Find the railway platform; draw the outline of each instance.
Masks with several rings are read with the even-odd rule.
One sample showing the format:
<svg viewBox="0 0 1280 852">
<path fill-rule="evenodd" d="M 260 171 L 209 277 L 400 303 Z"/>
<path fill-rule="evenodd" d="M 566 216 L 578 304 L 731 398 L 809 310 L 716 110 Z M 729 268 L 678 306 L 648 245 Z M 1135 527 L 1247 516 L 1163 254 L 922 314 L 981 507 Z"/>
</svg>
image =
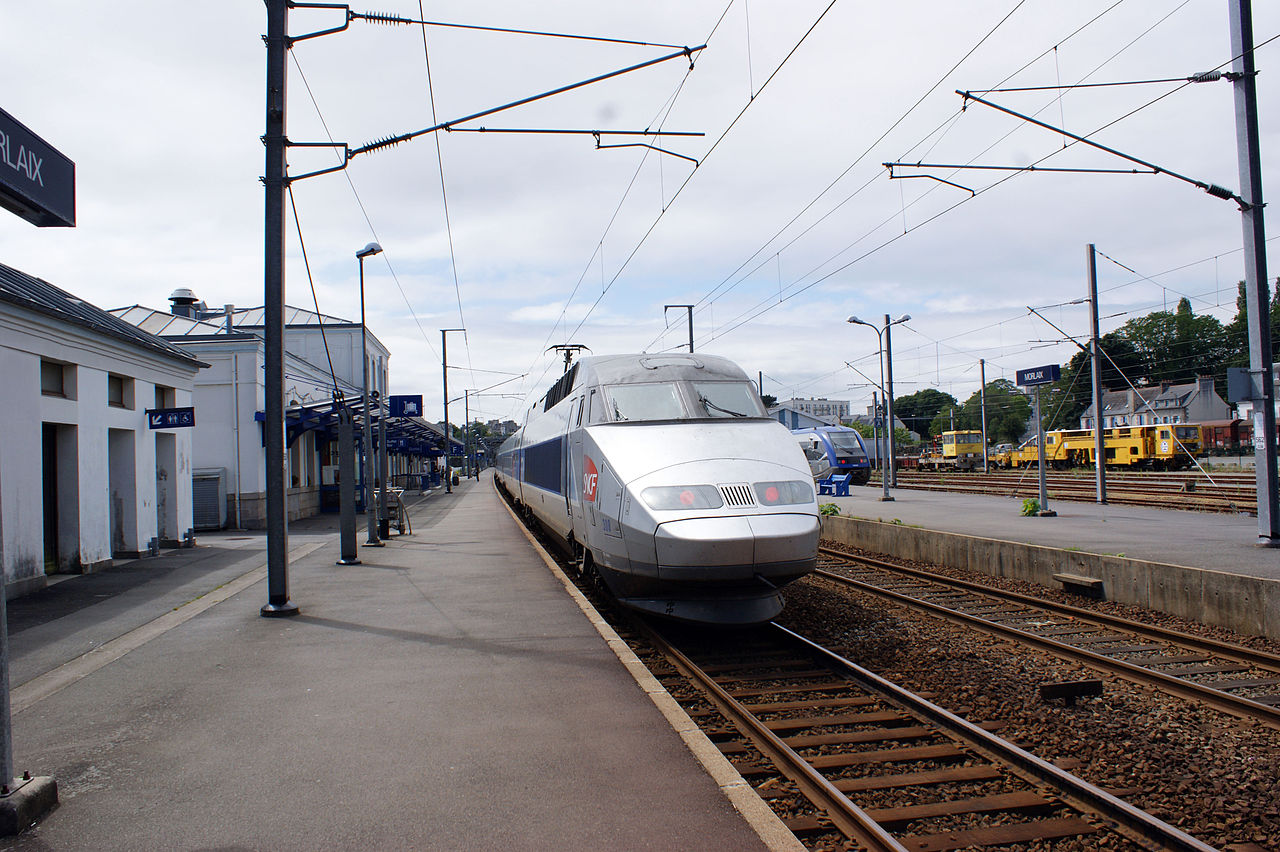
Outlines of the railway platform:
<svg viewBox="0 0 1280 852">
<path fill-rule="evenodd" d="M 794 839 L 697 731 L 679 730 L 679 707 L 645 685 L 622 642 L 604 639 L 508 516 L 486 475 L 409 503 L 413 535 L 393 536 L 384 548 L 360 547 L 360 566 L 338 566 L 337 518 L 325 516 L 290 525 L 290 595 L 302 613 L 291 618 L 262 619 L 258 610 L 266 601 L 265 538 L 243 531 L 201 536 L 196 548 L 65 580 L 37 594 L 9 602 L 15 768 L 56 778 L 61 805 L 21 836 L 0 840 L 0 849 L 735 849 L 794 848 Z"/>
<path fill-rule="evenodd" d="M 853 488 L 848 497 L 822 496 L 819 501 L 835 503 L 864 539 L 877 538 L 884 553 L 895 527 L 904 544 L 910 540 L 914 559 L 930 554 L 954 564 L 982 572 L 1029 579 L 1052 587 L 1054 574 L 1088 575 L 1106 581 L 1106 597 L 1212 622 L 1245 633 L 1262 633 L 1280 639 L 1280 549 L 1257 546 L 1257 518 L 1251 515 L 1213 513 L 1068 501 L 1050 501 L 1056 517 L 1021 516 L 1021 498 L 898 488 L 892 491 L 893 502 L 882 502 L 879 485 Z"/>
</svg>

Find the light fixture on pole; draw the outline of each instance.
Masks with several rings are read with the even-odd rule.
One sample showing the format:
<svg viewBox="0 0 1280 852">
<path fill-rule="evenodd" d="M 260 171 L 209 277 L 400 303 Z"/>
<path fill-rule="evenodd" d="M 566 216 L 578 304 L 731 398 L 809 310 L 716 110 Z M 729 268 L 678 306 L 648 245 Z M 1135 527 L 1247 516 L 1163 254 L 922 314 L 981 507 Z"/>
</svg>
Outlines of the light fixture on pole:
<svg viewBox="0 0 1280 852">
<path fill-rule="evenodd" d="M 896 480 L 894 459 L 895 449 L 893 433 L 892 394 L 892 369 L 890 364 L 889 371 L 890 380 L 887 386 L 885 376 L 886 344 L 891 326 L 909 321 L 911 317 L 906 313 L 893 321 L 886 313 L 883 328 L 854 316 L 847 318 L 848 323 L 862 325 L 872 328 L 877 334 L 879 348 L 878 357 L 880 364 L 880 392 L 885 401 L 887 446 L 885 462 L 882 466 L 882 502 L 893 501 L 893 497 L 889 495 L 890 479 Z"/>
<path fill-rule="evenodd" d="M 371 242 L 355 254 L 359 262 L 360 278 L 362 386 L 363 436 L 363 457 L 362 474 L 367 533 L 366 546 L 384 546 L 378 536 L 377 525 L 377 513 L 372 481 L 370 474 L 375 461 L 375 455 L 372 449 L 372 429 L 369 384 L 369 361 L 366 338 L 365 294 L 364 285 L 364 258 L 381 253 L 382 248 L 377 242 Z"/>
</svg>

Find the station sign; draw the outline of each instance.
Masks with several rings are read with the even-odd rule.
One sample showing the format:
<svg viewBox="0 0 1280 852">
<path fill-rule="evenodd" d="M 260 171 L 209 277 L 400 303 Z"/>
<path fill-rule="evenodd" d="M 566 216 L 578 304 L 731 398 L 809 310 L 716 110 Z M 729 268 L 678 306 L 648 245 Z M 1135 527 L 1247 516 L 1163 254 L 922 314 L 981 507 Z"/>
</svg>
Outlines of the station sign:
<svg viewBox="0 0 1280 852">
<path fill-rule="evenodd" d="M 162 429 L 192 427 L 195 425 L 194 407 L 182 407 L 184 408 L 148 409 L 146 412 L 149 429 Z"/>
<path fill-rule="evenodd" d="M 390 417 L 421 417 L 423 412 L 423 395 L 392 395 L 389 397 Z"/>
<path fill-rule="evenodd" d="M 1052 364 L 1040 367 L 1017 371 L 1016 378 L 1016 384 L 1020 386 L 1029 386 L 1054 383 L 1060 378 L 1060 365 Z"/>
<path fill-rule="evenodd" d="M 75 164 L 4 110 L 0 109 L 0 206 L 39 227 L 75 227 Z"/>
</svg>

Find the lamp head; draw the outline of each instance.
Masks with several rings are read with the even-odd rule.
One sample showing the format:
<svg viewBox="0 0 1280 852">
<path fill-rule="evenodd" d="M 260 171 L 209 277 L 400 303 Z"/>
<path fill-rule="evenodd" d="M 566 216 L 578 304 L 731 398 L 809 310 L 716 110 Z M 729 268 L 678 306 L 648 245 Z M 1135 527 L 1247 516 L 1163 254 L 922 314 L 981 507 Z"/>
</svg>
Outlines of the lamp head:
<svg viewBox="0 0 1280 852">
<path fill-rule="evenodd" d="M 356 257 L 361 259 L 382 252 L 382 248 L 377 242 L 370 242 L 361 250 L 356 253 Z"/>
<path fill-rule="evenodd" d="M 855 315 L 847 318 L 847 323 L 869 325 Z"/>
<path fill-rule="evenodd" d="M 904 323 L 910 320 L 911 316 L 905 313 L 904 314 L 895 320 L 894 319 L 894 324 Z"/>
</svg>

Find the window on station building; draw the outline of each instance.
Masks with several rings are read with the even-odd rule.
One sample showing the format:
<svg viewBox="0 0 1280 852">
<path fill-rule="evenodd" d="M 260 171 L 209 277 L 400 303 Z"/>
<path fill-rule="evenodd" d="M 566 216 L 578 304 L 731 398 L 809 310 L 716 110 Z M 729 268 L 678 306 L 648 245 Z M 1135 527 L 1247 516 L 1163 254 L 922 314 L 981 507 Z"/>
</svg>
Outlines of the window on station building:
<svg viewBox="0 0 1280 852">
<path fill-rule="evenodd" d="M 109 406 L 119 408 L 132 409 L 134 405 L 134 396 L 133 379 L 115 374 L 108 374 L 107 381 L 107 401 Z"/>
<path fill-rule="evenodd" d="M 41 393 L 48 396 L 69 397 L 67 390 L 67 381 L 66 374 L 70 367 L 60 362 L 41 360 L 40 369 Z"/>
<path fill-rule="evenodd" d="M 160 385 L 155 385 L 155 394 L 154 405 L 156 409 L 171 408 L 176 407 L 176 392 L 174 388 Z"/>
</svg>

